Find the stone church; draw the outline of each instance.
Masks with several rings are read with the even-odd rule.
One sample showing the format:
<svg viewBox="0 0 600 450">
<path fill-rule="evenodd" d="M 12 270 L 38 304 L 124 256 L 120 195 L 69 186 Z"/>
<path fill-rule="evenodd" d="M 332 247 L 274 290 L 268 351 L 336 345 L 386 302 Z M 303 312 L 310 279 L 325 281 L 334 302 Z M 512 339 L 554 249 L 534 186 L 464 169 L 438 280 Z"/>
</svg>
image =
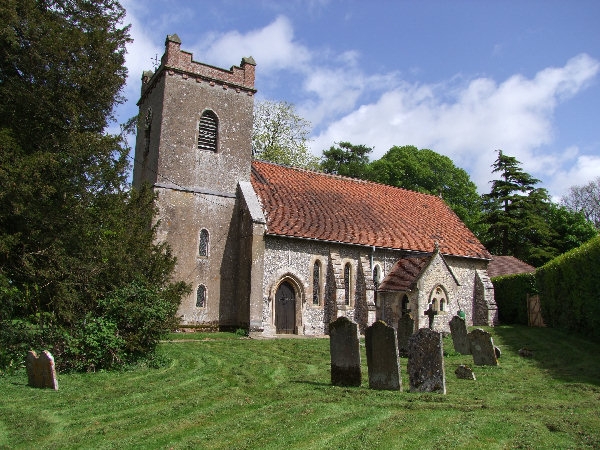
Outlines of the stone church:
<svg viewBox="0 0 600 450">
<path fill-rule="evenodd" d="M 175 278 L 192 284 L 192 293 L 183 299 L 179 310 L 182 326 L 212 329 L 244 329 L 267 335 L 283 334 L 326 335 L 330 322 L 343 315 L 356 322 L 362 330 L 379 318 L 395 327 L 402 314 L 411 313 L 417 329 L 430 324 L 426 311 L 434 311 L 433 328 L 447 331 L 449 319 L 461 309 L 469 325 L 492 325 L 498 320 L 493 288 L 486 271 L 491 255 L 439 197 L 375 183 L 252 160 L 251 140 L 256 62 L 251 57 L 243 58 L 240 65 L 227 70 L 196 62 L 190 53 L 182 50 L 178 35 L 168 35 L 160 66 L 153 72 L 143 72 L 133 180 L 134 187 L 150 182 L 158 196 L 158 240 L 168 242 L 177 258 Z"/>
</svg>

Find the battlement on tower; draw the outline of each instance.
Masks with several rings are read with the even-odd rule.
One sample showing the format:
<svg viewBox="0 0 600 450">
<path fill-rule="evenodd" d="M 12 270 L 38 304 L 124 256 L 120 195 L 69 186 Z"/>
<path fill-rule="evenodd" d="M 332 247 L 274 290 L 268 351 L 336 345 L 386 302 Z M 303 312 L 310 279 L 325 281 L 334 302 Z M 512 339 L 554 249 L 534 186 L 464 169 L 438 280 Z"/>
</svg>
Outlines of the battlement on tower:
<svg viewBox="0 0 600 450">
<path fill-rule="evenodd" d="M 242 58 L 240 66 L 232 66 L 229 70 L 194 61 L 192 52 L 181 50 L 181 41 L 177 34 L 167 36 L 165 43 L 165 52 L 161 59 L 161 64 L 155 72 L 144 71 L 142 77 L 141 100 L 153 86 L 161 75 L 165 73 L 169 75 L 179 75 L 185 78 L 193 78 L 197 82 L 206 82 L 212 85 L 219 85 L 226 89 L 234 89 L 239 92 L 244 91 L 251 95 L 257 91 L 254 87 L 255 79 L 255 61 L 251 56 Z"/>
</svg>

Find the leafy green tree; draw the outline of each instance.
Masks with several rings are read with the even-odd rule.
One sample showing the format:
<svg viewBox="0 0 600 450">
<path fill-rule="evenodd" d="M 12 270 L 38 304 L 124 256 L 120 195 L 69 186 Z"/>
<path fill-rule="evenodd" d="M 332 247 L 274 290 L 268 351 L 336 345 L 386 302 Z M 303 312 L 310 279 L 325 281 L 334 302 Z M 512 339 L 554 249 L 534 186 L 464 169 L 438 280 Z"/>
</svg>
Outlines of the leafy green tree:
<svg viewBox="0 0 600 450">
<path fill-rule="evenodd" d="M 354 145 L 349 142 L 341 142 L 323 151 L 323 155 L 321 159 L 321 170 L 327 173 L 356 178 L 365 179 L 370 179 L 371 175 L 369 158 L 369 154 L 372 152 L 372 148 L 362 145 Z"/>
<path fill-rule="evenodd" d="M 484 237 L 484 244 L 492 253 L 500 255 L 511 255 L 523 260 L 535 266 L 539 266 L 553 257 L 555 253 L 552 243 L 555 238 L 555 233 L 550 227 L 545 217 L 550 203 L 549 197 L 545 189 L 535 187 L 540 181 L 521 169 L 521 164 L 516 158 L 506 155 L 498 149 L 498 157 L 492 166 L 493 172 L 499 174 L 499 178 L 492 181 L 492 188 L 490 194 L 483 194 L 484 212 L 482 220 L 487 227 L 487 231 Z"/>
<path fill-rule="evenodd" d="M 551 246 L 555 249 L 553 257 L 557 256 L 580 246 L 598 235 L 598 231 L 593 222 L 587 219 L 583 212 L 575 212 L 564 206 L 553 203 L 550 203 L 545 214 L 545 219 L 554 233 L 554 238 Z"/>
<path fill-rule="evenodd" d="M 125 44 L 129 41 L 128 28 L 120 25 L 126 13 L 116 0 L 7 0 L 0 9 L 0 186 L 0 313 L 0 369 L 18 366 L 29 348 L 52 350 L 60 369 L 94 370 L 130 361 L 152 350 L 157 338 L 173 320 L 164 317 L 161 302 L 169 303 L 172 316 L 187 285 L 170 281 L 175 261 L 166 246 L 154 244 L 155 230 L 151 225 L 155 212 L 153 191 L 146 187 L 138 191 L 130 190 L 127 183 L 129 150 L 121 137 L 104 134 L 113 107 L 119 100 L 126 73 L 124 62 Z M 132 311 L 123 308 L 118 318 L 109 314 L 103 302 L 130 286 L 141 286 L 157 295 L 155 313 L 161 323 L 144 339 L 131 339 L 122 326 L 123 322 L 136 323 Z"/>
<path fill-rule="evenodd" d="M 415 191 L 441 196 L 468 228 L 478 235 L 483 231 L 480 224 L 481 201 L 474 184 L 466 171 L 455 166 L 451 159 L 428 149 L 419 149 L 414 146 L 394 146 L 380 159 L 372 162 L 370 167 L 371 177 L 374 181 Z"/>
<path fill-rule="evenodd" d="M 252 151 L 255 158 L 289 166 L 313 169 L 318 168 L 318 158 L 310 153 L 308 146 L 310 131 L 310 122 L 298 115 L 293 104 L 286 102 L 263 101 L 255 104 L 254 109 L 252 140 Z"/>
</svg>

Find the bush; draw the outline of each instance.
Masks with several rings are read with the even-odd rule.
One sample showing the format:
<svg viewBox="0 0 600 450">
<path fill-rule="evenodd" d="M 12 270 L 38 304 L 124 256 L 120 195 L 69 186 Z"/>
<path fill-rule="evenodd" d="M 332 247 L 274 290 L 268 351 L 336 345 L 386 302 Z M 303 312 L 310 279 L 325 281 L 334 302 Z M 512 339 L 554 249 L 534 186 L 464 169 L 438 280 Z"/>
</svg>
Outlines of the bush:
<svg viewBox="0 0 600 450">
<path fill-rule="evenodd" d="M 553 327 L 560 328 L 570 332 L 577 332 L 588 336 L 596 341 L 600 341 L 600 292 L 596 278 L 600 270 L 600 237 L 596 237 L 578 248 L 561 255 L 543 266 L 536 270 L 536 279 L 540 292 L 543 318 L 546 324 Z"/>
<path fill-rule="evenodd" d="M 176 313 L 181 297 L 188 289 L 184 283 L 171 284 L 162 289 L 146 285 L 141 281 L 135 281 L 122 288 L 115 290 L 104 299 L 100 299 L 94 312 L 89 312 L 70 326 L 60 325 L 54 313 L 40 313 L 23 318 L 9 320 L 0 318 L 0 371 L 10 372 L 23 367 L 26 354 L 31 349 L 38 351 L 48 350 L 54 355 L 57 371 L 92 371 L 119 368 L 142 359 L 152 360 L 154 352 L 159 341 L 178 324 Z M 5 308 L 9 300 L 19 296 L 5 288 L 0 294 L 6 299 Z"/>
<path fill-rule="evenodd" d="M 523 273 L 519 274 L 496 277 L 491 280 L 494 286 L 496 304 L 498 305 L 499 321 L 504 324 L 528 324 L 526 299 L 528 294 L 533 294 L 537 293 L 536 279 L 534 273 Z"/>
</svg>

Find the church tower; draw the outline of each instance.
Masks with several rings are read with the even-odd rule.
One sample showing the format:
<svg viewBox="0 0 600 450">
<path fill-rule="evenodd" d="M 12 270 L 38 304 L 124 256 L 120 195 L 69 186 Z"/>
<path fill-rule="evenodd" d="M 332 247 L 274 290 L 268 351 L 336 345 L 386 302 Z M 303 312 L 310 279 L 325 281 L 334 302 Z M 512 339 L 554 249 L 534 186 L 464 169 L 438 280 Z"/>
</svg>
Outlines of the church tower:
<svg viewBox="0 0 600 450">
<path fill-rule="evenodd" d="M 251 268 L 242 253 L 243 197 L 240 193 L 250 182 L 251 160 L 251 139 L 253 112 L 255 63 L 252 58 L 243 58 L 240 66 L 226 70 L 193 61 L 192 54 L 181 50 L 181 41 L 176 34 L 167 37 L 165 52 L 155 72 L 143 72 L 133 179 L 134 187 L 149 182 L 158 194 L 159 241 L 169 243 L 178 261 L 173 279 L 186 281 L 192 285 L 192 293 L 183 299 L 178 313 L 185 324 L 219 328 L 249 327 L 250 306 L 240 283 Z"/>
</svg>

